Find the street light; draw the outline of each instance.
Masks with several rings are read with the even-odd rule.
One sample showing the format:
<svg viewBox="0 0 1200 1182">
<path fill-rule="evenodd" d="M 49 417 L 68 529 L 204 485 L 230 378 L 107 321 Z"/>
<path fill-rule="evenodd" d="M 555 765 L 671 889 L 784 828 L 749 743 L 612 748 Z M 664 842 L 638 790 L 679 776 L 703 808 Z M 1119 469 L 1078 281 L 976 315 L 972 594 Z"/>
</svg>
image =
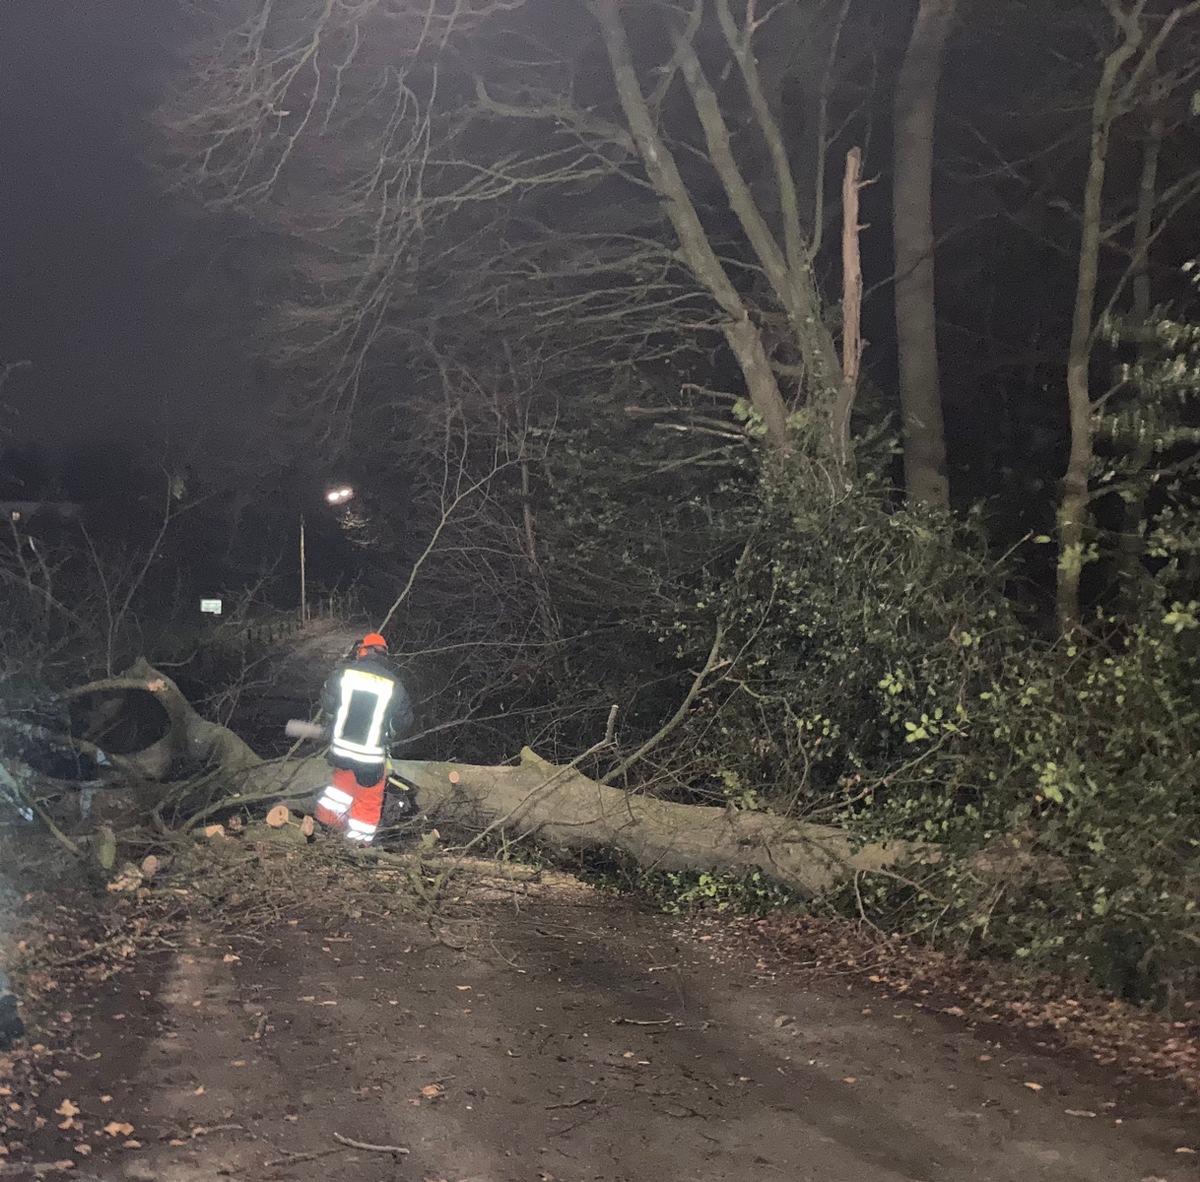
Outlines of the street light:
<svg viewBox="0 0 1200 1182">
<path fill-rule="evenodd" d="M 305 521 L 305 520 L 302 513 L 300 519 L 299 548 L 301 595 L 301 605 L 300 612 L 302 624 L 307 624 L 309 620 L 307 600 Z M 343 506 L 354 498 L 354 489 L 346 484 L 327 488 L 325 495 L 326 504 L 337 507 Z"/>
</svg>

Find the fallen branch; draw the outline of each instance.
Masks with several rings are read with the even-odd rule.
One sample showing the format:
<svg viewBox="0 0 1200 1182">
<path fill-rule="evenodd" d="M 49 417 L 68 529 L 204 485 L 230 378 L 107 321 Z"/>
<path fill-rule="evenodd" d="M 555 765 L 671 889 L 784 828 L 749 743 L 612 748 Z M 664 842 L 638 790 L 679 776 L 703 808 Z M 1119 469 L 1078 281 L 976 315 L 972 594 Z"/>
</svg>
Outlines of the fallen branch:
<svg viewBox="0 0 1200 1182">
<path fill-rule="evenodd" d="M 395 1155 L 410 1155 L 410 1149 L 401 1146 L 379 1145 L 362 1142 L 345 1137 L 335 1132 L 332 1137 L 342 1146 L 362 1151 L 394 1154 Z"/>
<path fill-rule="evenodd" d="M 685 719 L 711 674 L 722 665 L 727 663 L 722 660 L 721 653 L 725 633 L 724 622 L 718 624 L 710 651 L 704 665 L 696 675 L 685 697 L 671 718 L 653 735 L 644 742 L 639 748 L 604 775 L 598 782 L 602 785 L 607 785 L 618 779 L 668 737 Z M 616 706 L 610 718 L 610 733 L 614 722 Z"/>
<path fill-rule="evenodd" d="M 281 1158 L 269 1160 L 264 1163 L 264 1168 L 275 1168 L 285 1166 L 290 1166 L 321 1159 L 342 1152 L 342 1148 L 336 1147 L 330 1149 L 308 1152 L 301 1152 L 281 1151 L 286 1155 Z"/>
</svg>

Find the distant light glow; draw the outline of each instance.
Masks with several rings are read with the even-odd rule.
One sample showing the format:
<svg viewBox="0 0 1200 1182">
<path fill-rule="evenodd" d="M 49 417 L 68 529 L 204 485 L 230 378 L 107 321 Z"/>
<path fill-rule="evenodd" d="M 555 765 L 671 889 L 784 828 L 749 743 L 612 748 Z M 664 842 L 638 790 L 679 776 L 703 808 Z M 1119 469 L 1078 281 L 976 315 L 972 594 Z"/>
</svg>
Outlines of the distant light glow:
<svg viewBox="0 0 1200 1182">
<path fill-rule="evenodd" d="M 354 496 L 354 489 L 348 486 L 341 486 L 327 491 L 326 496 L 326 500 L 330 505 L 339 506 L 348 503 Z"/>
</svg>

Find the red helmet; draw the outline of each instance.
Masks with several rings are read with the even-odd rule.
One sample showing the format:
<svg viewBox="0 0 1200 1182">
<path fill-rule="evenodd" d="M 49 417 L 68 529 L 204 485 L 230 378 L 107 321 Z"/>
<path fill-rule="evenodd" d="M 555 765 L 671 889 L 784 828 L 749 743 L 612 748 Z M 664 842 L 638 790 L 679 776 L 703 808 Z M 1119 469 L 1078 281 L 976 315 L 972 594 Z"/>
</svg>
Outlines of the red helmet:
<svg viewBox="0 0 1200 1182">
<path fill-rule="evenodd" d="M 363 637 L 359 644 L 357 656 L 361 658 L 377 653 L 388 654 L 387 640 L 380 634 L 372 633 Z"/>
</svg>

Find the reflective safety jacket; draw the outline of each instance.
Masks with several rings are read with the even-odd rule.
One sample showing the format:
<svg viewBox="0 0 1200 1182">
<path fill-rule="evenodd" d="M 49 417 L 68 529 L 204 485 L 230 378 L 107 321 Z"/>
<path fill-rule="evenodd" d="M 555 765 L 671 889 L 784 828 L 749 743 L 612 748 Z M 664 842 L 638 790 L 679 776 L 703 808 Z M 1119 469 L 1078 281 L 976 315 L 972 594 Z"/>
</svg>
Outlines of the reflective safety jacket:
<svg viewBox="0 0 1200 1182">
<path fill-rule="evenodd" d="M 322 693 L 322 707 L 332 718 L 329 759 L 333 765 L 355 770 L 379 766 L 384 763 L 390 745 L 406 736 L 412 725 L 412 710 L 407 692 L 396 674 L 381 660 L 368 656 L 339 669 L 327 682 Z"/>
</svg>

